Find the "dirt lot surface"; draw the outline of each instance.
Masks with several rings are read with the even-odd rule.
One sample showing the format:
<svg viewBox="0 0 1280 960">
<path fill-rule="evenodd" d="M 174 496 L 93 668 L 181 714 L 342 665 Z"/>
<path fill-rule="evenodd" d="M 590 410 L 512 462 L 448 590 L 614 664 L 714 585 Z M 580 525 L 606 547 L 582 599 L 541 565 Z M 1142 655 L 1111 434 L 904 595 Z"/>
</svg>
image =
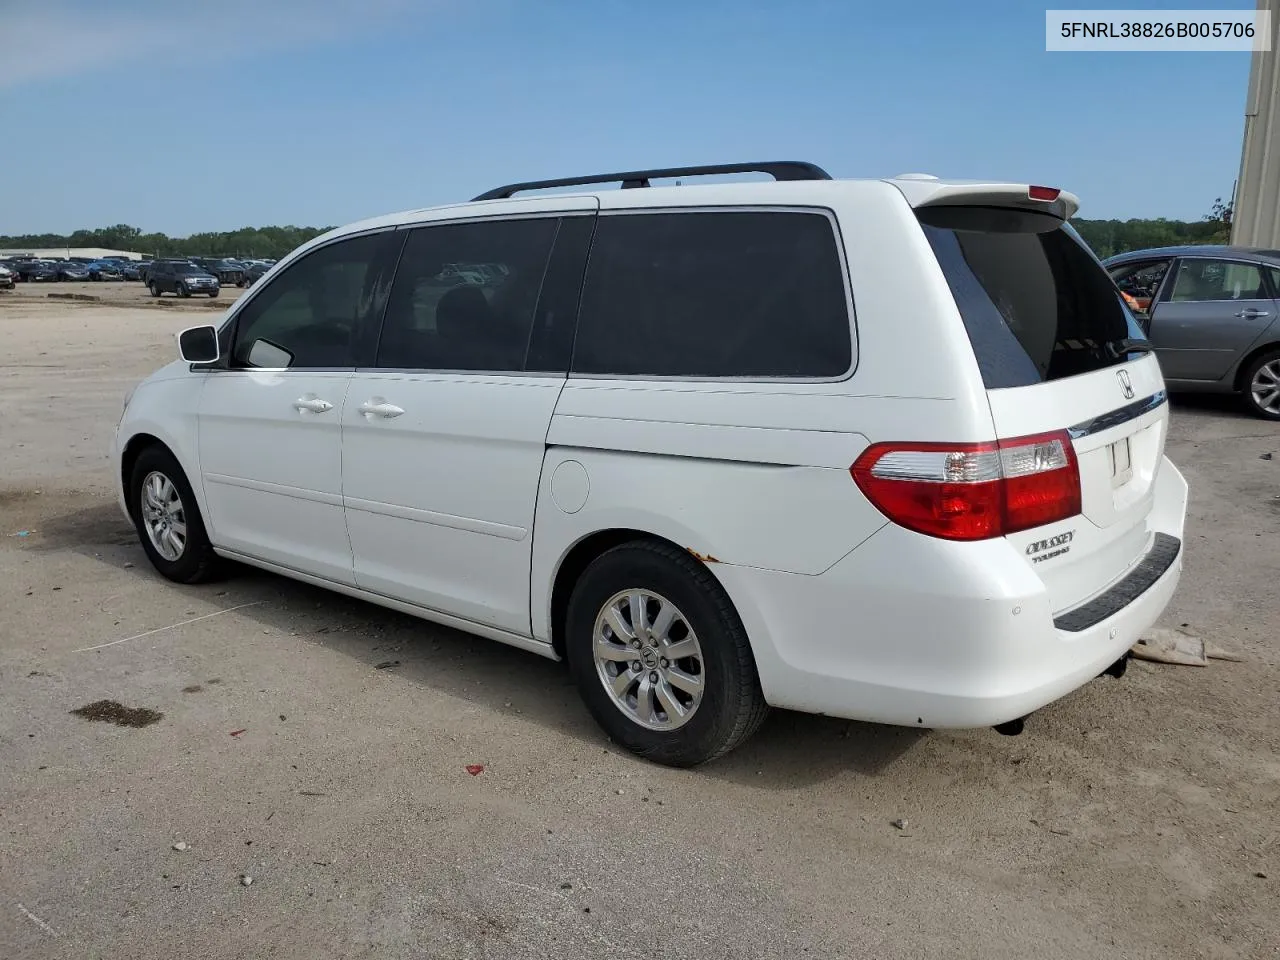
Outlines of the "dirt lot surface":
<svg viewBox="0 0 1280 960">
<path fill-rule="evenodd" d="M 0 954 L 3 958 L 666 957 L 1258 958 L 1280 956 L 1280 552 L 1280 426 L 1241 416 L 1230 402 L 1177 403 L 1168 451 L 1192 483 L 1185 578 L 1165 624 L 1184 624 L 1245 658 L 1198 668 L 1134 663 L 1122 680 L 1103 678 L 1031 718 L 1021 738 L 986 731 L 918 732 L 776 712 L 755 739 L 723 761 L 689 772 L 657 768 L 618 753 L 598 732 L 558 664 L 265 574 L 246 572 L 223 584 L 183 589 L 154 575 L 115 503 L 104 454 L 127 387 L 173 355 L 173 332 L 211 314 L 201 305 L 130 308 L 46 300 L 58 286 L 0 295 L 0 451 Z"/>
</svg>

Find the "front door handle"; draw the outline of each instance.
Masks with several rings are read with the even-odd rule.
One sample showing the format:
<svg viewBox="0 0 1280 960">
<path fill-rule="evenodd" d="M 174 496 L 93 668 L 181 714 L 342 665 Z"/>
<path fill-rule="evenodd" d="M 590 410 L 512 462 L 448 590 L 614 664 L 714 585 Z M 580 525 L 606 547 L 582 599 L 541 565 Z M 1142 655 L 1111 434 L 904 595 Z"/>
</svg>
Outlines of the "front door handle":
<svg viewBox="0 0 1280 960">
<path fill-rule="evenodd" d="M 1236 318 L 1251 319 L 1266 317 L 1270 315 L 1268 311 L 1264 311 L 1253 308 L 1247 308 L 1235 314 Z"/>
<path fill-rule="evenodd" d="M 385 401 L 380 398 L 375 398 L 362 404 L 357 411 L 370 420 L 374 418 L 389 419 L 402 415 L 405 411 L 401 408 Z"/>
<path fill-rule="evenodd" d="M 313 397 L 302 397 L 294 402 L 294 408 L 300 412 L 307 412 L 315 414 L 322 414 L 332 409 L 332 404 L 322 399 Z"/>
</svg>

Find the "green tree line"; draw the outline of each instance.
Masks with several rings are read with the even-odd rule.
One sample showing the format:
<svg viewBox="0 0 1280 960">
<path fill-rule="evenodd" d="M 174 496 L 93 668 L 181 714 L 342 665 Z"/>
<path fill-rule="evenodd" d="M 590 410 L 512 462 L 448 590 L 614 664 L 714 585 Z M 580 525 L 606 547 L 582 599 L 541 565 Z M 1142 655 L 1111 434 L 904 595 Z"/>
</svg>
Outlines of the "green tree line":
<svg viewBox="0 0 1280 960">
<path fill-rule="evenodd" d="M 53 234 L 39 234 L 15 236 L 0 236 L 0 249 L 37 249 L 67 247 L 96 247 L 137 252 L 150 256 L 212 256 L 278 258 L 330 228 L 289 226 L 245 227 L 235 231 L 198 233 L 185 237 L 170 237 L 162 233 L 143 233 L 140 228 L 124 224 L 90 230 L 79 230 L 69 235 Z"/>
<path fill-rule="evenodd" d="M 1072 224 L 1101 259 L 1131 250 L 1187 244 L 1224 244 L 1228 242 L 1230 229 L 1229 220 L 1211 219 L 1191 222 L 1161 219 L 1147 220 L 1073 220 Z"/>
<path fill-rule="evenodd" d="M 247 227 L 227 232 L 208 232 L 173 238 L 161 233 L 144 233 L 137 227 L 121 224 L 92 230 L 79 230 L 69 236 L 50 234 L 0 237 L 0 248 L 99 247 L 135 251 L 152 256 L 232 256 L 278 258 L 330 228 L 287 226 Z M 1155 219 L 1104 220 L 1074 220 L 1073 225 L 1100 258 L 1134 249 L 1185 244 L 1226 243 L 1229 238 L 1231 207 L 1218 199 L 1211 214 L 1198 221 Z"/>
</svg>

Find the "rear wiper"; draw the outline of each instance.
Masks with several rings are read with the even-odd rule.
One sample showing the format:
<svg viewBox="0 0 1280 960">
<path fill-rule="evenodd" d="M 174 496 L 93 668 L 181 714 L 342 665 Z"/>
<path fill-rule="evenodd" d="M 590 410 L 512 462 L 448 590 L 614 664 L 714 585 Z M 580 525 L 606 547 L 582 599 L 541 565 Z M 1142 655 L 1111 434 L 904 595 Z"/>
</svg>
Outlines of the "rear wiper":
<svg viewBox="0 0 1280 960">
<path fill-rule="evenodd" d="M 1116 340 L 1106 341 L 1104 345 L 1114 358 L 1129 353 L 1153 353 L 1153 346 L 1148 340 L 1137 338 L 1125 338 Z"/>
</svg>

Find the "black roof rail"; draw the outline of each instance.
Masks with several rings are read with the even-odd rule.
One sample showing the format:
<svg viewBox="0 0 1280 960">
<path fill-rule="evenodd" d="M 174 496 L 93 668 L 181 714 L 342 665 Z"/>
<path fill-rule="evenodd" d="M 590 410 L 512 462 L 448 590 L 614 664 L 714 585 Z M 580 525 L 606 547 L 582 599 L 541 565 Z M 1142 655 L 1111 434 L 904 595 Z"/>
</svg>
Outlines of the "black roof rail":
<svg viewBox="0 0 1280 960">
<path fill-rule="evenodd" d="M 492 189 L 474 198 L 473 201 L 511 198 L 515 193 L 533 190 L 601 183 L 621 182 L 622 189 L 650 187 L 650 179 L 746 173 L 767 173 L 777 181 L 828 180 L 833 179 L 826 171 L 814 164 L 802 161 L 767 161 L 758 162 L 663 168 L 509 184 Z"/>
</svg>

